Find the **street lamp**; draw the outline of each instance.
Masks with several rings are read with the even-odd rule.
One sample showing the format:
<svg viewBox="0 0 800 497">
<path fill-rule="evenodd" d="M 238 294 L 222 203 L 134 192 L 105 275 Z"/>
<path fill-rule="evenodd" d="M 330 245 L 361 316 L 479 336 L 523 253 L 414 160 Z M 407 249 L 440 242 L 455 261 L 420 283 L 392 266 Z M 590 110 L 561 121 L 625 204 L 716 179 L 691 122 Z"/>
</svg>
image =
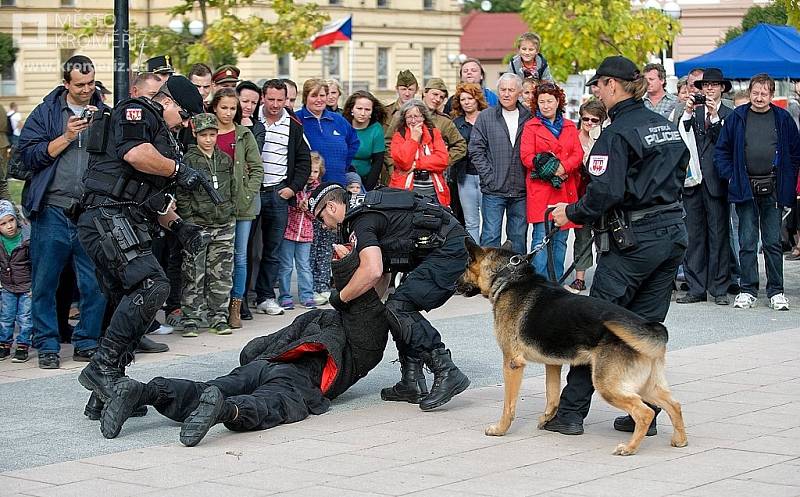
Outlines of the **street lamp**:
<svg viewBox="0 0 800 497">
<path fill-rule="evenodd" d="M 451 67 L 455 67 L 463 63 L 468 57 L 464 53 L 454 54 L 452 53 L 447 55 L 448 62 L 450 63 Z"/>
<path fill-rule="evenodd" d="M 194 20 L 186 24 L 184 20 L 176 19 L 172 19 L 168 24 L 169 29 L 177 34 L 183 34 L 187 30 L 192 36 L 197 37 L 202 35 L 205 27 L 203 22 L 199 20 Z"/>
</svg>

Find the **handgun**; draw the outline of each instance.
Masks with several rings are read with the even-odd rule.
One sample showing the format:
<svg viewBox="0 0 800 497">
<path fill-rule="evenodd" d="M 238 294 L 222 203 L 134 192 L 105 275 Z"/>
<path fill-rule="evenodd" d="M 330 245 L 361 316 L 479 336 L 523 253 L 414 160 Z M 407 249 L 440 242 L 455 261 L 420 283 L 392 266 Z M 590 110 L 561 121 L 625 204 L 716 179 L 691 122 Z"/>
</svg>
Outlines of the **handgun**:
<svg viewBox="0 0 800 497">
<path fill-rule="evenodd" d="M 215 205 L 219 205 L 223 203 L 224 199 L 214 187 L 205 174 L 200 174 L 199 184 L 200 184 L 209 196 L 214 204 Z"/>
</svg>

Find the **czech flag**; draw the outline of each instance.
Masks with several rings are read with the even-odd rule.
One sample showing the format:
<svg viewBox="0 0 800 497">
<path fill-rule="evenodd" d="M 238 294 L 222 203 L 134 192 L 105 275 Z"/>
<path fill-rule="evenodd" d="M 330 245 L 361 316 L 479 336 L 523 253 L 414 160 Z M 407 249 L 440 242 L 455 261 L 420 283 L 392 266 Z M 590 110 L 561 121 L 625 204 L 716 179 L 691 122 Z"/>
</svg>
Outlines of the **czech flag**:
<svg viewBox="0 0 800 497">
<path fill-rule="evenodd" d="M 320 32 L 315 35 L 311 40 L 312 49 L 317 49 L 332 44 L 337 41 L 341 40 L 346 41 L 352 39 L 352 14 L 348 17 L 326 24 Z"/>
</svg>

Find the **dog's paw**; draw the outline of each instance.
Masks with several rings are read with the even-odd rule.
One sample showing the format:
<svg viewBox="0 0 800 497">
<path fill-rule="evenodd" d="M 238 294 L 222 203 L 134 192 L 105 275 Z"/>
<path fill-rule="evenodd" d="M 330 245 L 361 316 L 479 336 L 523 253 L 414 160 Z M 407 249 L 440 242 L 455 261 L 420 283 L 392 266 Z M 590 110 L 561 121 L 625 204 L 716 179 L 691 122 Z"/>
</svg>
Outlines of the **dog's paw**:
<svg viewBox="0 0 800 497">
<path fill-rule="evenodd" d="M 671 446 L 677 448 L 684 447 L 688 445 L 688 440 L 684 437 L 682 438 L 673 438 L 671 441 Z"/>
<path fill-rule="evenodd" d="M 539 416 L 538 421 L 537 428 L 541 430 L 547 422 L 548 422 L 555 417 L 556 412 L 555 410 L 551 413 L 545 413 Z"/>
<path fill-rule="evenodd" d="M 493 424 L 486 428 L 485 433 L 485 435 L 490 436 L 501 436 L 505 435 L 506 431 L 501 429 L 496 425 Z"/>
<path fill-rule="evenodd" d="M 621 443 L 616 448 L 613 453 L 613 455 L 620 455 L 624 456 L 633 455 L 636 453 L 636 449 L 631 449 L 627 444 Z"/>
</svg>

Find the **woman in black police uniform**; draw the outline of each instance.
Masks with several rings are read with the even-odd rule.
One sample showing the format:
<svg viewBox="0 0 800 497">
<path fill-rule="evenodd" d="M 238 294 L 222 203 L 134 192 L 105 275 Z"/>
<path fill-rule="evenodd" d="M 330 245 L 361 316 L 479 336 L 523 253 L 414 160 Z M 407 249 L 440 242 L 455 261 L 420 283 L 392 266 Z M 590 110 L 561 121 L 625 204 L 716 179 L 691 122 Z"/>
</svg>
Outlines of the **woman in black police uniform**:
<svg viewBox="0 0 800 497">
<path fill-rule="evenodd" d="M 198 172 L 180 162 L 180 150 L 171 130 L 185 125 L 191 114 L 203 112 L 202 100 L 197 89 L 184 76 L 171 76 L 152 99 L 141 97 L 121 101 L 110 114 L 95 120 L 90 131 L 89 165 L 84 177 L 84 193 L 81 203 L 82 212 L 77 222 L 79 239 L 96 266 L 98 278 L 104 293 L 115 310 L 97 350 L 79 376 L 79 382 L 104 402 L 109 398 L 113 382 L 124 374 L 124 368 L 133 359 L 133 351 L 169 294 L 169 282 L 151 250 L 151 234 L 157 222 L 174 232 L 186 251 L 196 251 L 208 235 L 198 226 L 182 221 L 175 213 L 171 197 L 166 194 L 172 183 L 189 190 L 199 187 L 200 177 Z"/>
<path fill-rule="evenodd" d="M 569 221 L 598 226 L 601 217 L 609 227 L 618 222 L 619 230 L 608 232 L 611 239 L 607 251 L 601 252 L 589 295 L 621 305 L 648 320 L 662 322 L 665 318 L 670 304 L 673 281 L 687 246 L 687 237 L 680 200 L 689 153 L 674 125 L 661 116 L 645 108 L 641 99 L 647 84 L 633 62 L 620 55 L 605 59 L 586 86 L 597 86 L 597 96 L 606 106 L 611 123 L 602 133 L 592 149 L 586 166 L 590 180 L 586 193 L 578 202 L 571 204 L 559 203 L 553 213 L 554 221 L 561 226 Z M 583 433 L 583 420 L 588 413 L 593 389 L 590 366 L 574 366 L 570 368 L 557 415 L 542 428 L 564 434 L 577 435 Z M 634 422 L 628 415 L 615 420 L 615 429 L 633 432 Z M 647 434 L 655 434 L 655 417 Z"/>
</svg>

